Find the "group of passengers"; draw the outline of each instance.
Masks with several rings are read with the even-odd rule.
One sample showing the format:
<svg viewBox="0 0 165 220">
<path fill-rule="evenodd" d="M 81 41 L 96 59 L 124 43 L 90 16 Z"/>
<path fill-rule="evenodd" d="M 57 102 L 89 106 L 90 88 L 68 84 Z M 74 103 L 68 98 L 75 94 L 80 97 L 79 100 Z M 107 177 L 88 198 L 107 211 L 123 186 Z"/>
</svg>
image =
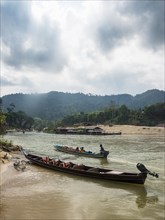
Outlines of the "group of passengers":
<svg viewBox="0 0 165 220">
<path fill-rule="evenodd" d="M 57 166 L 66 168 L 70 168 L 73 167 L 73 163 L 71 162 L 64 162 L 60 160 L 57 160 L 51 159 L 47 156 L 43 158 L 42 157 L 43 162 L 49 164 L 51 164 Z"/>
<path fill-rule="evenodd" d="M 102 144 L 100 144 L 100 153 L 103 154 L 105 153 L 105 149 L 104 149 Z M 81 152 L 86 152 L 84 149 L 82 146 L 79 150 L 79 146 L 78 148 L 77 146 L 76 151 Z M 89 151 L 86 153 L 91 153 L 93 152 Z"/>
<path fill-rule="evenodd" d="M 71 147 L 64 146 L 63 148 L 67 150 L 74 151 L 75 149 Z"/>
<path fill-rule="evenodd" d="M 62 147 L 65 148 L 67 150 L 72 151 L 85 152 L 84 147 L 79 148 L 78 146 L 75 150 L 74 148 L 65 146 L 66 147 Z"/>
<path fill-rule="evenodd" d="M 76 149 L 76 151 L 81 152 L 85 152 L 84 147 L 81 147 L 80 150 L 78 146 Z"/>
<path fill-rule="evenodd" d="M 43 162 L 49 164 L 54 165 L 60 167 L 66 168 L 81 169 L 81 171 L 84 167 L 84 165 L 82 164 L 74 164 L 71 162 L 65 162 L 58 159 L 58 160 L 51 159 L 47 156 L 42 158 Z"/>
<path fill-rule="evenodd" d="M 105 149 L 104 149 L 102 144 L 100 144 L 100 154 L 104 154 L 105 153 Z M 82 152 L 82 153 L 87 151 L 84 150 L 84 147 L 81 147 L 80 150 L 78 146 L 76 149 L 77 152 Z M 69 148 L 69 150 L 75 150 L 73 148 Z M 90 151 L 86 152 L 88 153 L 93 153 Z M 68 148 L 68 147 L 67 146 L 67 148 Z"/>
</svg>

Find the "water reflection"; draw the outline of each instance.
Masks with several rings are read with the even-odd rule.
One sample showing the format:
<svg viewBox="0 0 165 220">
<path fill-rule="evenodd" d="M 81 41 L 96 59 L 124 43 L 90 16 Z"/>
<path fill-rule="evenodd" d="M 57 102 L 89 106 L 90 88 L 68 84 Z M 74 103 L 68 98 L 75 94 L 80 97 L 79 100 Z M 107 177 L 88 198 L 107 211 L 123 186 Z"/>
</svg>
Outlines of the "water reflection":
<svg viewBox="0 0 165 220">
<path fill-rule="evenodd" d="M 135 186 L 131 184 L 123 183 L 110 183 L 100 182 L 99 184 L 103 186 L 104 187 L 108 187 L 112 189 L 118 189 L 123 190 L 127 192 L 132 193 L 136 196 L 136 203 L 138 208 L 143 208 L 147 205 L 145 204 L 154 204 L 158 202 L 158 196 L 156 195 L 151 196 L 147 195 L 147 191 L 144 185 L 135 185 Z"/>
<path fill-rule="evenodd" d="M 137 197 L 136 201 L 138 208 L 144 208 L 148 202 L 148 204 L 156 204 L 158 201 L 158 196 L 157 195 L 151 196 L 147 196 L 147 194 L 145 195 L 141 194 Z"/>
<path fill-rule="evenodd" d="M 106 165 L 110 163 L 108 159 L 106 158 L 101 158 L 103 159 L 99 159 L 100 163 L 100 165 Z"/>
<path fill-rule="evenodd" d="M 147 195 L 147 191 L 144 185 L 136 185 L 138 184 L 133 185 L 128 183 L 110 182 L 99 180 L 91 180 L 95 183 L 102 186 L 103 187 L 110 188 L 108 189 L 120 190 L 124 191 L 126 193 L 130 193 L 135 196 L 136 196 L 136 200 L 135 201 L 138 208 L 143 208 L 148 204 L 156 204 L 158 201 L 158 196 L 156 195 L 151 195 L 153 196 Z M 82 180 L 85 181 L 90 181 L 88 180 Z"/>
<path fill-rule="evenodd" d="M 96 188 L 101 186 L 102 187 L 109 189 L 113 191 L 120 191 L 120 193 L 125 195 L 126 200 L 127 200 L 127 196 L 131 195 L 134 199 L 135 196 L 135 204 L 136 204 L 138 208 L 143 208 L 148 204 L 156 204 L 158 201 L 158 196 L 156 195 L 151 195 L 153 196 L 148 195 L 145 185 L 141 185 L 135 184 L 111 181 L 111 182 L 104 180 L 94 179 L 86 177 L 82 179 L 82 177 L 80 176 L 71 175 L 71 174 L 57 172 L 59 177 L 59 179 L 67 179 L 66 182 L 70 181 L 68 180 L 73 180 L 76 185 L 76 181 L 75 183 L 76 180 L 78 185 L 80 180 L 83 186 L 83 184 L 85 183 L 94 184 L 93 187 Z M 48 171 L 46 172 L 54 173 L 54 171 L 45 169 L 40 167 L 37 167 L 37 169 L 44 170 Z"/>
<path fill-rule="evenodd" d="M 158 200 L 157 196 L 155 196 L 155 199 L 154 196 L 150 197 L 149 195 L 147 198 L 147 191 L 144 185 L 134 185 L 127 183 L 110 182 L 99 180 L 91 180 L 97 184 L 110 189 L 115 190 L 121 190 L 126 194 L 130 194 L 136 197 L 135 201 L 137 205 L 138 208 L 144 208 L 148 202 L 154 201 L 155 200 L 156 203 Z"/>
</svg>

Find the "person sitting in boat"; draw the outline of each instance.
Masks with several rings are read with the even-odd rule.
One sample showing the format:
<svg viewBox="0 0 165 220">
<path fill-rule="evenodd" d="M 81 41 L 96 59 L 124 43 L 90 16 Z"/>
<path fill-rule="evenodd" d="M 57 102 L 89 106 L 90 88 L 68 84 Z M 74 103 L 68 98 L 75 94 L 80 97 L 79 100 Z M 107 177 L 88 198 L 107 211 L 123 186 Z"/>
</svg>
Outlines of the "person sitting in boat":
<svg viewBox="0 0 165 220">
<path fill-rule="evenodd" d="M 56 163 L 56 162 L 53 158 L 51 162 L 54 166 Z"/>
<path fill-rule="evenodd" d="M 79 151 L 79 147 L 78 148 L 77 146 L 76 151 Z"/>
<path fill-rule="evenodd" d="M 105 150 L 102 145 L 101 143 L 100 146 L 100 153 L 103 154 L 104 154 Z"/>
<path fill-rule="evenodd" d="M 61 165 L 61 167 L 67 168 L 65 167 L 67 167 L 67 163 L 63 162 Z"/>
<path fill-rule="evenodd" d="M 61 167 L 65 167 L 65 166 L 64 162 L 60 162 L 58 166 Z"/>
<path fill-rule="evenodd" d="M 63 161 L 57 160 L 55 163 L 56 166 L 59 166 L 62 162 Z"/>
<path fill-rule="evenodd" d="M 63 164 L 65 165 L 63 167 L 67 168 L 71 168 L 72 167 L 72 163 L 71 162 L 67 162 Z"/>
<path fill-rule="evenodd" d="M 48 163 L 49 163 L 49 156 L 47 156 L 41 159 L 43 159 L 43 162 Z"/>
<path fill-rule="evenodd" d="M 80 149 L 81 152 L 85 152 L 84 147 L 81 147 L 81 151 Z"/>
</svg>

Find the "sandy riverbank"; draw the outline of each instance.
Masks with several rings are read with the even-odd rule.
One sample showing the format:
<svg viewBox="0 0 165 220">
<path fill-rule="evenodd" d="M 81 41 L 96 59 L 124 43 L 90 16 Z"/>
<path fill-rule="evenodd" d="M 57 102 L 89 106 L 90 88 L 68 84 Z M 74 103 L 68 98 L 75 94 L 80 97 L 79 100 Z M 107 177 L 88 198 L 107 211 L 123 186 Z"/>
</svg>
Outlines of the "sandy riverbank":
<svg viewBox="0 0 165 220">
<path fill-rule="evenodd" d="M 125 125 L 115 125 L 111 126 L 99 125 L 97 126 L 101 128 L 106 132 L 120 132 L 124 135 L 165 135 L 165 128 L 163 127 L 157 127 L 141 126 Z"/>
<path fill-rule="evenodd" d="M 0 163 L 0 186 L 6 181 L 8 177 L 6 176 L 8 176 L 9 166 L 11 166 L 12 162 L 10 161 L 6 161 L 5 163 L 1 162 Z"/>
<path fill-rule="evenodd" d="M 7 152 L 1 151 L 0 152 L 0 186 L 5 183 L 8 179 L 12 179 L 12 177 L 14 177 L 15 173 L 14 175 L 13 168 L 14 170 L 13 164 L 16 159 L 20 159 L 23 160 L 24 158 L 24 156 L 19 151 L 15 152 L 5 153 Z M 7 159 L 4 159 L 4 155 L 5 155 L 7 154 Z"/>
</svg>

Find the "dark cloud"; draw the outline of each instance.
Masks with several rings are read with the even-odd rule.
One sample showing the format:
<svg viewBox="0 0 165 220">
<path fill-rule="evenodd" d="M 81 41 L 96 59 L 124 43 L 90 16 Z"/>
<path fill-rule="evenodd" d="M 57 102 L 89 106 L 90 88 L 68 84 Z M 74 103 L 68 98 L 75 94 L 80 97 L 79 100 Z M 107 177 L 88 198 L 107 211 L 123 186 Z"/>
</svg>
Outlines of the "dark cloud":
<svg viewBox="0 0 165 220">
<path fill-rule="evenodd" d="M 98 23 L 95 34 L 96 34 L 96 41 L 99 45 L 101 49 L 105 51 L 109 51 L 119 46 L 123 43 L 132 39 L 137 35 L 139 39 L 143 46 L 154 49 L 159 49 L 163 46 L 164 42 L 165 32 L 165 1 L 124 1 L 120 4 L 117 4 L 115 8 L 115 12 L 105 13 L 102 19 L 102 22 Z M 107 8 L 111 9 L 111 2 L 108 4 L 104 4 Z M 108 12 L 108 9 L 105 10 Z"/>
<path fill-rule="evenodd" d="M 120 25 L 116 24 L 108 23 L 107 20 L 104 24 L 104 22 L 98 27 L 96 36 L 99 43 L 99 44 L 104 51 L 108 51 L 111 50 L 116 47 L 120 46 L 123 42 L 125 38 L 129 37 L 130 30 L 126 27 L 122 26 L 122 22 Z"/>
<path fill-rule="evenodd" d="M 7 48 L 9 49 L 10 53 L 5 54 L 2 50 L 2 58 L 5 63 L 16 68 L 29 67 L 36 67 L 45 70 L 53 72 L 57 72 L 61 70 L 64 66 L 66 64 L 66 60 L 64 56 L 61 51 L 62 51 L 61 43 L 60 38 L 60 31 L 55 23 L 51 25 L 49 20 L 45 17 L 42 23 L 36 23 L 32 15 L 30 6 L 30 2 L 13 2 L 9 1 L 11 2 L 1 4 L 1 27 L 2 41 Z"/>
<path fill-rule="evenodd" d="M 134 25 L 136 25 L 136 34 L 141 34 L 141 36 L 143 44 L 154 49 L 158 49 L 163 46 L 164 42 L 165 32 L 165 2 L 163 1 L 157 0 L 159 1 L 131 1 L 124 5 L 121 9 L 122 12 L 130 16 L 130 17 L 134 17 Z"/>
<path fill-rule="evenodd" d="M 1 28 L 3 41 L 6 43 L 9 42 L 10 44 L 12 39 L 19 40 L 16 38 L 20 37 L 22 38 L 23 36 L 27 34 L 28 28 L 29 30 L 30 17 L 28 16 L 30 12 L 30 5 L 25 3 L 26 2 L 15 2 L 9 1 L 11 2 L 5 2 L 1 3 Z"/>
<path fill-rule="evenodd" d="M 19 77 L 19 79 L 15 78 L 14 76 L 9 78 L 8 78 L 1 76 L 1 77 L 0 81 L 1 87 L 12 86 L 21 86 L 23 85 L 25 87 L 31 87 L 35 86 L 34 84 L 28 77 L 24 76 Z"/>
</svg>

